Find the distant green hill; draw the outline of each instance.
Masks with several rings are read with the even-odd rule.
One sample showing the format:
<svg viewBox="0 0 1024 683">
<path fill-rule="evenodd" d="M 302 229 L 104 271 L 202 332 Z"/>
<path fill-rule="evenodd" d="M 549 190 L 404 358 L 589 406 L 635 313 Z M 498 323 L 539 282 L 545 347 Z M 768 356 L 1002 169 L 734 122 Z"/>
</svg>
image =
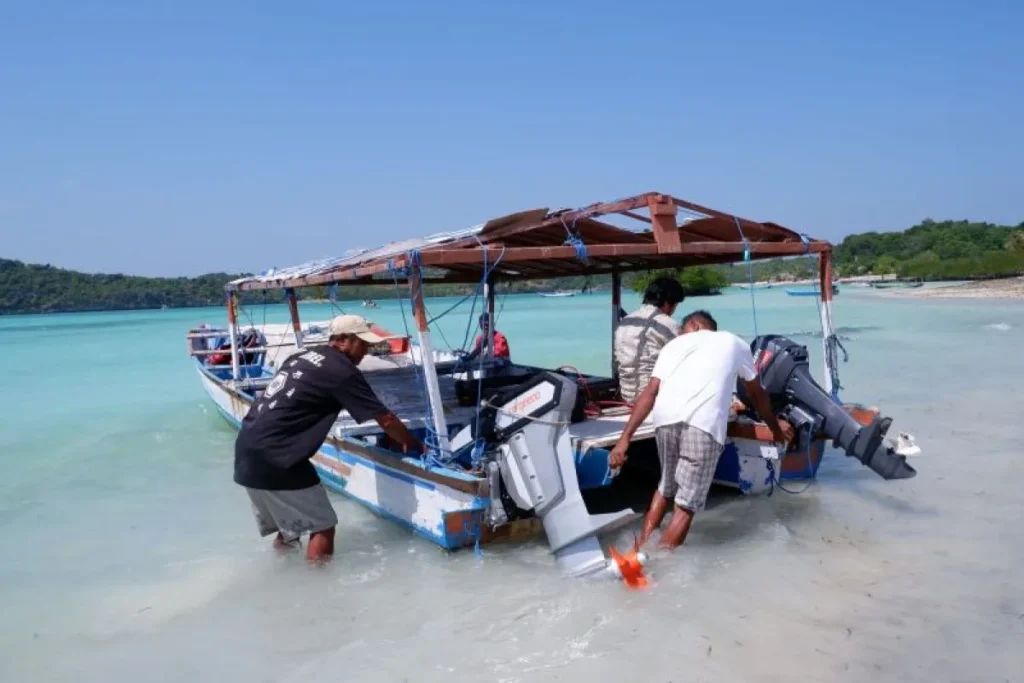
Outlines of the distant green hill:
<svg viewBox="0 0 1024 683">
<path fill-rule="evenodd" d="M 192 278 L 152 278 L 110 274 L 87 274 L 46 265 L 26 264 L 16 260 L 0 259 L 0 313 L 75 311 L 172 307 L 204 306 L 221 304 L 224 300 L 224 286 L 233 276 L 222 273 L 210 274 Z"/>
<path fill-rule="evenodd" d="M 225 299 L 224 288 L 228 282 L 242 275 L 214 273 L 191 278 L 158 278 L 112 274 L 88 274 L 47 265 L 26 264 L 17 260 L 0 259 L 0 314 L 144 309 L 213 306 L 223 305 Z M 339 300 L 381 299 L 393 297 L 395 293 L 392 284 L 376 286 L 340 287 L 337 293 Z M 583 277 L 524 283 L 514 283 L 507 291 L 535 291 L 551 288 L 581 289 L 592 282 Z M 279 303 L 284 300 L 281 290 L 243 293 L 242 300 L 245 304 Z M 473 285 L 428 285 L 424 292 L 429 296 L 462 295 L 473 291 Z M 301 299 L 327 299 L 327 287 L 313 287 L 296 291 Z"/>
<path fill-rule="evenodd" d="M 926 220 L 902 232 L 867 232 L 848 236 L 834 249 L 834 267 L 839 277 L 872 274 L 893 274 L 930 280 L 959 279 L 979 279 L 1024 274 L 1024 222 L 1014 227 L 964 221 L 942 221 Z M 812 259 L 798 258 L 760 262 L 753 265 L 755 280 L 810 277 L 815 271 Z M 737 265 L 726 267 L 727 276 L 734 282 L 743 282 L 749 278 L 747 266 Z"/>
<path fill-rule="evenodd" d="M 889 274 L 933 280 L 948 279 L 976 279 L 1024 274 L 1024 222 L 1014 227 L 963 221 L 925 221 L 902 232 L 869 232 L 847 236 L 833 251 L 837 275 Z M 240 275 L 213 273 L 191 278 L 155 278 L 114 274 L 88 274 L 46 265 L 26 264 L 16 260 L 0 259 L 0 314 L 210 306 L 224 303 L 224 284 Z M 752 265 L 754 280 L 810 277 L 816 270 L 812 259 L 798 258 L 758 262 Z M 574 277 L 510 285 L 506 290 L 514 292 L 606 286 L 609 278 Z M 394 291 L 390 285 L 340 288 L 338 296 L 350 300 L 393 297 Z M 747 265 L 717 266 L 716 270 L 731 282 L 745 282 L 750 277 Z M 458 295 L 473 291 L 470 285 L 429 285 L 425 292 L 431 296 Z M 245 303 L 280 302 L 283 294 L 277 290 L 248 293 L 242 298 Z M 725 284 L 706 270 L 699 272 L 690 275 L 710 292 Z M 326 287 L 299 290 L 302 298 L 327 298 Z M 625 286 L 632 286 L 645 275 L 639 274 L 624 277 Z"/>
</svg>

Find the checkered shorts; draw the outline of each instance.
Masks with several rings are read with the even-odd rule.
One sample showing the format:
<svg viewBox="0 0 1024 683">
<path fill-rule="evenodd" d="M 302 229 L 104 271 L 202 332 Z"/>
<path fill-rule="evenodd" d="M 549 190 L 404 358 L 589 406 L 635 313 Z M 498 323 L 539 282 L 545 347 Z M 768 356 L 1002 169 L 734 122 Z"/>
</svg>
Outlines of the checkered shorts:
<svg viewBox="0 0 1024 683">
<path fill-rule="evenodd" d="M 703 509 L 723 445 L 718 443 L 711 435 L 684 422 L 660 426 L 656 430 L 656 439 L 661 469 L 661 479 L 657 490 L 666 498 L 674 499 L 676 505 L 694 512 Z"/>
</svg>

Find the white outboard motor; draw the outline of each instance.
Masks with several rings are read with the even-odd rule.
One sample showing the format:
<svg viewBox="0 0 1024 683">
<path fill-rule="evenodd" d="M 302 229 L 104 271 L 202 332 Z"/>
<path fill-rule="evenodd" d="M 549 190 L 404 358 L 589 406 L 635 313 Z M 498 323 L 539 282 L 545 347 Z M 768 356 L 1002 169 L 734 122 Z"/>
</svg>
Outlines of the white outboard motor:
<svg viewBox="0 0 1024 683">
<path fill-rule="evenodd" d="M 607 569 L 607 562 L 597 535 L 628 522 L 634 518 L 633 510 L 591 516 L 585 505 L 578 484 L 569 428 L 577 398 L 577 385 L 568 378 L 552 373 L 542 373 L 531 380 L 493 398 L 489 403 L 494 410 L 494 436 L 499 445 L 496 461 L 508 495 L 520 509 L 534 512 L 542 521 L 550 547 L 563 573 L 572 576 L 583 576 Z"/>
</svg>

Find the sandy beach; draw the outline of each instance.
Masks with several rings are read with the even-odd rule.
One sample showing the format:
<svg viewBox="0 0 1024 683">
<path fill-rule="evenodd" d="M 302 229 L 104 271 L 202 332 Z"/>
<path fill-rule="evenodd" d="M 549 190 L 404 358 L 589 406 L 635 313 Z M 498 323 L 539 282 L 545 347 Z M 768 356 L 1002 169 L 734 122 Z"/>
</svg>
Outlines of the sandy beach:
<svg viewBox="0 0 1024 683">
<path fill-rule="evenodd" d="M 947 286 L 930 287 L 893 292 L 893 294 L 900 296 L 940 298 L 1024 298 L 1024 276 L 1011 278 L 971 282 Z"/>
</svg>

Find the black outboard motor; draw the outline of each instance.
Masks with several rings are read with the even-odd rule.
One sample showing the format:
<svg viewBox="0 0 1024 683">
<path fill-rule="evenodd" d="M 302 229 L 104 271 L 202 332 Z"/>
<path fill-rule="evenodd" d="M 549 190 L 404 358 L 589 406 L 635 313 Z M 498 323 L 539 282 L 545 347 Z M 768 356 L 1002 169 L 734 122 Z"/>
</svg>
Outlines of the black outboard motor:
<svg viewBox="0 0 1024 683">
<path fill-rule="evenodd" d="M 807 427 L 832 439 L 834 444 L 887 480 L 912 478 L 917 472 L 906 463 L 906 457 L 895 453 L 883 440 L 891 422 L 891 418 L 876 417 L 868 426 L 861 426 L 812 379 L 809 369 L 807 348 L 777 334 L 756 337 L 751 346 L 760 382 L 771 399 L 773 409 L 797 428 Z M 737 388 L 738 397 L 747 405 L 751 405 L 744 384 L 741 380 Z"/>
</svg>

